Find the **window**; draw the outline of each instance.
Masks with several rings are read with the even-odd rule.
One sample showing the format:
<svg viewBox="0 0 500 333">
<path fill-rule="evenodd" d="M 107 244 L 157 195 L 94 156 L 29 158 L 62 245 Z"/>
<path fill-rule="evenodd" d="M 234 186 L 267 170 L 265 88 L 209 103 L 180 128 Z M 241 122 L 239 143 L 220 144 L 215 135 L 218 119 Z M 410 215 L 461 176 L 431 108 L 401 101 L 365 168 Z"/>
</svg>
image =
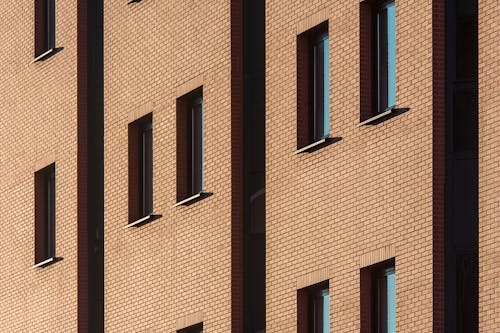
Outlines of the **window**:
<svg viewBox="0 0 500 333">
<path fill-rule="evenodd" d="M 395 108 L 396 104 L 396 14 L 394 1 L 388 2 L 384 2 L 366 0 L 360 4 L 360 28 L 361 72 L 360 82 L 361 88 L 361 115 L 362 121 L 374 116 Z"/>
<path fill-rule="evenodd" d="M 35 0 L 35 58 L 42 56 L 55 48 L 55 0 Z"/>
<path fill-rule="evenodd" d="M 302 148 L 329 136 L 330 123 L 329 102 L 329 49 L 328 22 L 325 22 L 297 36 L 297 84 L 298 88 L 297 101 L 298 110 L 297 123 L 297 137 L 298 149 Z"/>
<path fill-rule="evenodd" d="M 149 114 L 129 124 L 129 221 L 132 222 L 150 215 L 153 213 L 153 153 L 152 130 L 152 114 Z"/>
<path fill-rule="evenodd" d="M 35 173 L 35 266 L 42 265 L 55 258 L 55 171 L 55 163 Z"/>
<path fill-rule="evenodd" d="M 363 332 L 384 333 L 396 333 L 396 283 L 394 259 L 361 269 L 361 317 L 362 319 L 361 328 Z"/>
<path fill-rule="evenodd" d="M 181 201 L 202 193 L 204 188 L 203 149 L 204 149 L 203 128 L 204 107 L 203 102 L 202 87 L 182 97 L 177 100 L 177 202 Z"/>
<path fill-rule="evenodd" d="M 200 323 L 195 325 L 187 327 L 177 331 L 177 333 L 203 333 L 203 323 Z"/>
<path fill-rule="evenodd" d="M 330 333 L 330 302 L 328 282 L 323 282 L 318 284 L 298 290 L 298 333 Z"/>
</svg>

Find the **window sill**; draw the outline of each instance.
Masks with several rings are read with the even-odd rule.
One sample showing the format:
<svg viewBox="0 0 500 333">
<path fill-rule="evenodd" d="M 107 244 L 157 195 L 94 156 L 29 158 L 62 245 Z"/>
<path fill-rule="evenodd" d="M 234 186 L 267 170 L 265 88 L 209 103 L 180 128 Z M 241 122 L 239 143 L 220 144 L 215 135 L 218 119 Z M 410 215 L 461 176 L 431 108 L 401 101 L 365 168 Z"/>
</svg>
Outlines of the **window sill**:
<svg viewBox="0 0 500 333">
<path fill-rule="evenodd" d="M 391 108 L 387 110 L 386 111 L 376 115 L 356 125 L 356 127 L 358 127 L 366 125 L 373 123 L 378 120 L 382 119 L 390 115 L 395 109 L 396 108 Z"/>
<path fill-rule="evenodd" d="M 172 207 L 177 207 L 183 205 L 187 206 L 197 201 L 212 195 L 212 193 L 203 191 L 193 195 L 174 204 Z"/>
<path fill-rule="evenodd" d="M 30 268 L 41 268 L 55 263 L 61 260 L 63 258 L 51 257 L 41 262 L 37 263 Z"/>
<path fill-rule="evenodd" d="M 322 147 L 341 140 L 343 138 L 339 137 L 328 137 L 328 136 L 320 140 L 314 142 L 310 144 L 295 151 L 294 154 L 295 155 L 303 153 L 308 153 L 316 150 L 322 148 Z"/>
<path fill-rule="evenodd" d="M 148 215 L 143 217 L 137 220 L 126 225 L 124 228 L 125 229 L 132 227 L 137 227 L 142 225 L 153 221 L 157 219 L 162 217 L 162 215 L 160 214 L 150 214 Z"/>
<path fill-rule="evenodd" d="M 35 58 L 31 61 L 31 65 L 32 64 L 36 62 L 44 60 L 49 57 L 53 55 L 62 49 L 63 48 L 51 48 Z"/>
</svg>

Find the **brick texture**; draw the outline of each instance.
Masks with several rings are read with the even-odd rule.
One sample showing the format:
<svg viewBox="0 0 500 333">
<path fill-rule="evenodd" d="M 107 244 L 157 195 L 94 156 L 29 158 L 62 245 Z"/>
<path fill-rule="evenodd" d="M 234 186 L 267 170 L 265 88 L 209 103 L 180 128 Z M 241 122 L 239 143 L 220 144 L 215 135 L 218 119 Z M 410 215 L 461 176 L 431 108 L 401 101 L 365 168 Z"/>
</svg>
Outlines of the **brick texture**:
<svg viewBox="0 0 500 333">
<path fill-rule="evenodd" d="M 56 47 L 63 47 L 61 51 L 43 61 L 30 64 L 35 55 L 35 1 L 23 1 L 15 4 L 3 2 L 0 6 L 1 17 L 0 40 L 4 48 L 0 55 L 0 218 L 0 292 L 0 332 L 77 332 L 77 326 L 77 97 L 76 65 L 77 56 L 77 12 L 76 1 L 57 1 L 56 28 L 57 32 Z M 46 267 L 32 270 L 35 258 L 35 172 L 54 162 L 56 171 L 56 256 L 64 259 Z"/>
<path fill-rule="evenodd" d="M 371 312 L 361 309 L 360 299 L 369 297 L 369 284 L 360 283 L 369 276 L 360 267 L 395 257 L 397 332 L 444 332 L 444 108 L 443 85 L 444 0 L 416 2 L 396 0 L 396 104 L 410 110 L 372 126 L 354 126 L 371 113 L 370 78 L 359 73 L 372 66 L 363 50 L 370 29 L 359 20 L 365 7 L 359 1 L 267 0 L 266 11 L 266 332 L 307 332 L 305 307 L 305 284 L 328 279 L 330 292 L 330 323 L 332 332 L 364 332 Z M 243 125 L 242 0 L 168 1 L 144 0 L 127 5 L 127 1 L 105 1 L 104 21 L 104 163 L 105 332 L 172 332 L 202 320 L 205 332 L 243 332 Z M 57 1 L 56 46 L 64 48 L 45 60 L 31 64 L 35 51 L 35 1 L 0 4 L 0 43 L 0 191 L 0 332 L 88 332 L 88 316 L 87 236 L 86 147 L 85 114 L 78 111 L 88 108 L 78 84 L 88 85 L 86 74 L 77 72 L 93 59 L 78 56 L 92 42 L 81 35 L 87 28 L 77 15 L 87 13 L 86 1 Z M 479 2 L 479 332 L 500 332 L 500 252 L 500 179 L 499 44 L 499 3 L 490 0 Z M 330 48 L 330 134 L 342 139 L 306 154 L 294 154 L 305 138 L 296 128 L 306 121 L 297 110 L 308 103 L 297 86 L 302 77 L 297 34 L 327 19 Z M 178 199 L 177 178 L 178 94 L 192 85 L 203 86 L 204 110 L 204 188 L 214 194 L 187 206 L 172 207 Z M 129 161 L 128 126 L 137 116 L 148 113 L 153 116 L 153 208 L 162 217 L 137 228 L 124 228 L 129 221 Z M 35 257 L 35 172 L 53 162 L 56 166 L 56 256 L 63 259 L 45 268 L 32 269 Z"/>
<path fill-rule="evenodd" d="M 374 126 L 354 127 L 360 120 L 360 2 L 296 1 L 267 1 L 266 6 L 266 261 L 267 332 L 297 332 L 297 278 L 319 268 L 328 268 L 330 291 L 330 324 L 333 332 L 360 332 L 360 257 L 381 248 L 393 246 L 395 254 L 397 301 L 397 332 L 431 332 L 433 328 L 433 171 L 432 8 L 431 2 L 415 4 L 408 1 L 396 1 L 397 49 L 396 59 L 397 106 L 411 110 Z M 320 10 L 328 12 L 330 52 L 330 133 L 343 139 L 308 154 L 295 155 L 297 116 L 297 24 Z"/>
<path fill-rule="evenodd" d="M 128 5 L 123 1 L 105 1 L 105 69 L 105 264 L 105 332 L 175 332 L 178 319 L 192 313 L 203 312 L 203 328 L 208 332 L 232 332 L 231 315 L 231 69 L 230 1 L 205 1 L 142 1 Z M 203 76 L 204 122 L 204 169 L 205 189 L 212 195 L 188 206 L 171 207 L 177 202 L 176 162 L 177 150 L 177 94 L 186 83 Z M 153 211 L 163 217 L 140 227 L 124 229 L 128 221 L 128 185 L 127 138 L 128 114 L 150 104 L 153 120 Z"/>
</svg>

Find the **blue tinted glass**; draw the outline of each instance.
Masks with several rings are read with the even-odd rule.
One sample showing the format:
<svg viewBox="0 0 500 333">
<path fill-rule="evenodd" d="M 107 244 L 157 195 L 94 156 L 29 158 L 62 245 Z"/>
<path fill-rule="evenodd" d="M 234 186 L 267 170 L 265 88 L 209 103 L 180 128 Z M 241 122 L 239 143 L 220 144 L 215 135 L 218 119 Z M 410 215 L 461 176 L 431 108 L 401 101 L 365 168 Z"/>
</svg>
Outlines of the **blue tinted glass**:
<svg viewBox="0 0 500 333">
<path fill-rule="evenodd" d="M 324 99 L 324 136 L 326 137 L 329 133 L 330 126 L 329 101 L 329 40 L 327 35 L 324 41 L 324 73 L 323 77 L 324 81 L 324 91 L 323 95 Z"/>
<path fill-rule="evenodd" d="M 323 333 L 329 333 L 330 331 L 330 304 L 329 291 L 330 290 L 326 289 L 322 291 L 323 303 Z"/>
<path fill-rule="evenodd" d="M 387 107 L 394 107 L 396 103 L 396 24 L 395 19 L 396 21 L 395 3 L 394 2 L 387 4 L 387 30 L 388 64 L 388 94 Z"/>
<path fill-rule="evenodd" d="M 387 317 L 388 315 L 387 322 L 387 333 L 395 333 L 396 331 L 396 280 L 394 271 L 387 274 Z"/>
</svg>

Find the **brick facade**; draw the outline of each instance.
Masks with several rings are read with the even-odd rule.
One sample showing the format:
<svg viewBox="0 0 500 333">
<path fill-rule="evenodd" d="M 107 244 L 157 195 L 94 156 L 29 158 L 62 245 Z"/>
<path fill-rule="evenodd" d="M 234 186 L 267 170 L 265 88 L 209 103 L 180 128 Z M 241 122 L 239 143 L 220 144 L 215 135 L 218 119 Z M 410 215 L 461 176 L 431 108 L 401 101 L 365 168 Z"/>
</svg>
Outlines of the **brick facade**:
<svg viewBox="0 0 500 333">
<path fill-rule="evenodd" d="M 408 110 L 373 125 L 355 126 L 371 115 L 371 61 L 365 48 L 371 30 L 361 19 L 368 2 L 325 2 L 309 0 L 267 1 L 265 6 L 266 258 L 266 332 L 307 332 L 305 288 L 328 280 L 330 300 L 330 326 L 332 332 L 364 332 L 372 314 L 359 303 L 371 293 L 361 279 L 369 279 L 369 266 L 395 258 L 397 332 L 445 332 L 445 93 L 445 0 L 418 3 L 396 0 L 396 108 Z M 245 218 L 244 89 L 244 1 L 123 1 L 104 1 L 103 72 L 104 183 L 104 213 L 104 332 L 176 332 L 203 322 L 203 332 L 244 333 L 244 225 Z M 93 231 L 87 227 L 93 218 L 87 185 L 92 184 L 88 145 L 92 138 L 87 117 L 92 110 L 92 75 L 87 73 L 95 63 L 88 49 L 93 37 L 88 24 L 89 1 L 57 2 L 56 52 L 44 60 L 32 63 L 35 47 L 35 7 L 32 1 L 0 4 L 0 41 L 3 46 L 0 62 L 0 332 L 93 332 L 91 259 Z M 500 213 L 499 140 L 500 124 L 498 20 L 498 6 L 491 0 L 479 3 L 479 332 L 500 332 L 499 263 Z M 296 149 L 305 146 L 308 98 L 297 82 L 305 73 L 299 35 L 328 20 L 330 55 L 330 136 L 338 138 L 310 152 L 296 154 Z M 178 153 L 186 153 L 179 130 L 183 110 L 181 97 L 202 86 L 204 106 L 204 190 L 209 194 L 187 205 L 174 206 L 187 195 L 179 192 L 186 180 Z M 161 216 L 137 227 L 125 227 L 138 216 L 129 188 L 138 181 L 129 177 L 129 125 L 147 114 L 152 114 L 153 140 L 153 213 Z M 31 268 L 35 263 L 35 172 L 56 163 L 56 262 L 43 268 Z"/>
</svg>

